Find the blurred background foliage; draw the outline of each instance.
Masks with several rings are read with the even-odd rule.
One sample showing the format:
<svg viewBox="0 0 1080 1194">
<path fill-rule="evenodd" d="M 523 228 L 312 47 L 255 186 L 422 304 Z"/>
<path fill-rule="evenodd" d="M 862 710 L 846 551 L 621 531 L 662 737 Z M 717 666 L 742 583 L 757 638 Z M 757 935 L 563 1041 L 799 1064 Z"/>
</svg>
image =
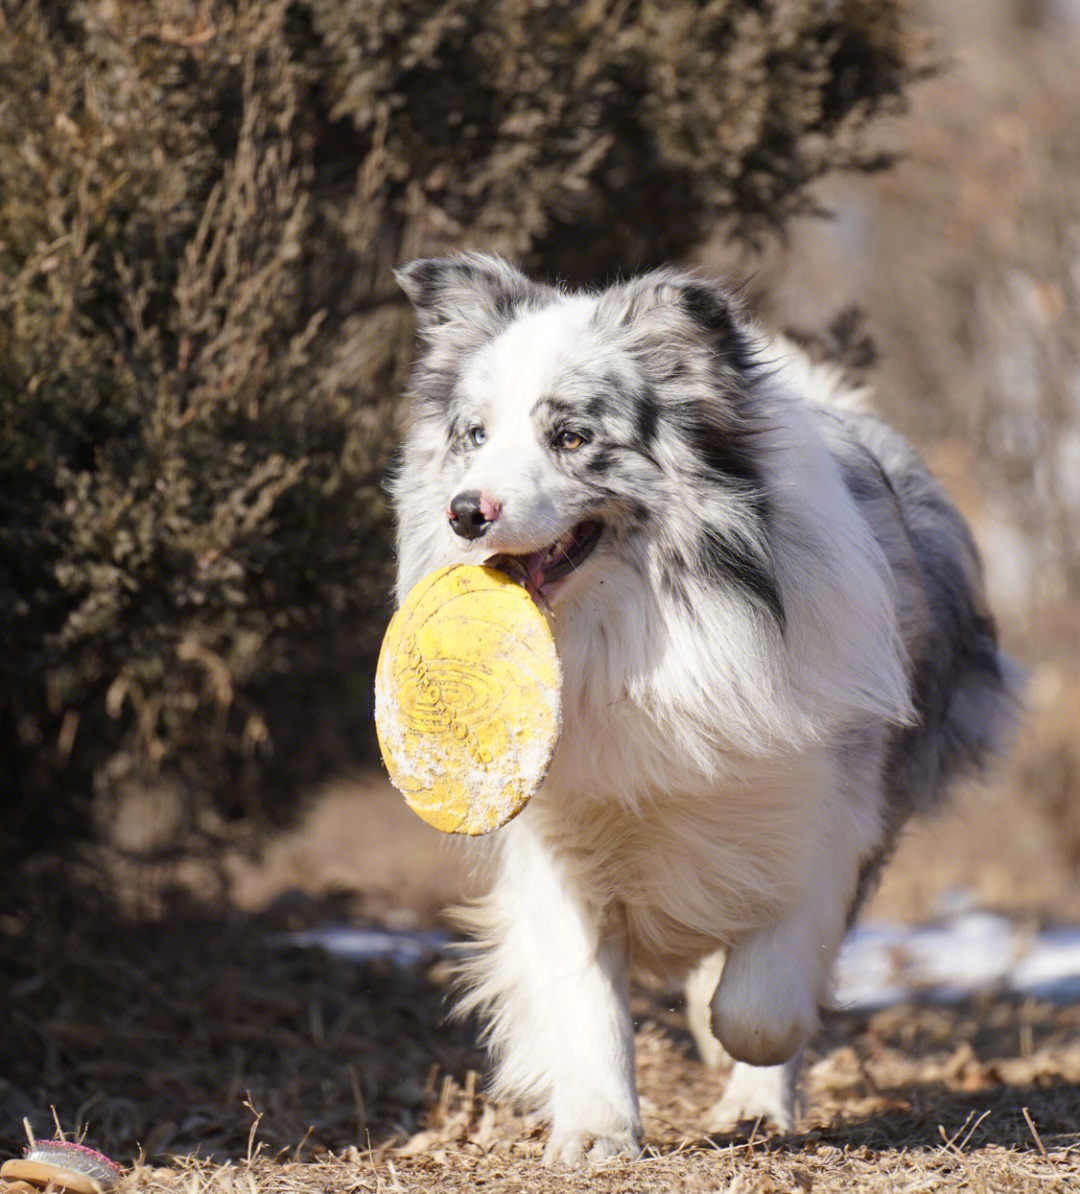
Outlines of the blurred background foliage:
<svg viewBox="0 0 1080 1194">
<path fill-rule="evenodd" d="M 232 821 L 288 818 L 301 783 L 358 758 L 370 744 L 370 664 L 389 610 L 392 528 L 382 483 L 398 435 L 413 323 L 392 282 L 391 267 L 413 256 L 469 246 L 499 251 L 549 276 L 592 282 L 685 255 L 710 238 L 753 247 L 817 204 L 809 187 L 833 170 L 875 171 L 889 160 L 871 125 L 878 112 L 897 111 L 927 56 L 895 0 L 677 0 L 673 1 L 531 0 L 199 0 L 4 0 L 0 12 L 0 743 L 7 781 L 0 856 L 85 838 L 112 822 L 128 791 L 166 792 L 168 828 L 154 848 L 222 834 Z"/>
</svg>

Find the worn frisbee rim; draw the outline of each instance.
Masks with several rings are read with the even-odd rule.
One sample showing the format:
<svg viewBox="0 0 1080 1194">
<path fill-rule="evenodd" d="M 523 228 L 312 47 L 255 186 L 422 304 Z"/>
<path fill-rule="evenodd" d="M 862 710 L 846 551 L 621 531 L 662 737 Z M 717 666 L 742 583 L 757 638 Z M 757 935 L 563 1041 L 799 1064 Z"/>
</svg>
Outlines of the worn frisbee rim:
<svg viewBox="0 0 1080 1194">
<path fill-rule="evenodd" d="M 26 1182 L 36 1188 L 51 1188 L 74 1194 L 101 1194 L 115 1184 L 123 1174 L 121 1168 L 103 1153 L 74 1141 L 51 1140 L 35 1142 L 24 1150 L 24 1157 L 7 1160 L 0 1168 L 0 1178 L 8 1182 Z"/>
<path fill-rule="evenodd" d="M 478 836 L 499 828 L 519 814 L 542 784 L 557 748 L 561 726 L 561 667 L 548 621 L 524 588 L 499 569 L 478 565 L 451 565 L 427 575 L 409 591 L 386 631 L 375 672 L 375 719 L 380 748 L 392 782 L 422 819 L 443 832 Z"/>
</svg>

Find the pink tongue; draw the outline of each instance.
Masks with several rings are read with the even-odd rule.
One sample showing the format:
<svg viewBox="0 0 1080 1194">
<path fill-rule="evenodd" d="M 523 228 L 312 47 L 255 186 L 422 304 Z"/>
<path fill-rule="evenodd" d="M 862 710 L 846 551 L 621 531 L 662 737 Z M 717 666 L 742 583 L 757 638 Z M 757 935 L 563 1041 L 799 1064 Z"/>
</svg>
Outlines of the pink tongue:
<svg viewBox="0 0 1080 1194">
<path fill-rule="evenodd" d="M 489 558 L 488 563 L 496 567 L 502 567 L 512 579 L 524 584 L 533 592 L 534 596 L 539 596 L 543 586 L 547 580 L 547 574 L 545 570 L 545 563 L 551 564 L 555 562 L 548 558 L 552 554 L 551 547 L 523 555 L 497 555 Z M 555 558 L 560 558 L 557 552 Z"/>
<path fill-rule="evenodd" d="M 532 554 L 524 558 L 523 563 L 528 573 L 531 582 L 538 591 L 544 583 L 543 561 L 547 552 L 541 551 Z"/>
</svg>

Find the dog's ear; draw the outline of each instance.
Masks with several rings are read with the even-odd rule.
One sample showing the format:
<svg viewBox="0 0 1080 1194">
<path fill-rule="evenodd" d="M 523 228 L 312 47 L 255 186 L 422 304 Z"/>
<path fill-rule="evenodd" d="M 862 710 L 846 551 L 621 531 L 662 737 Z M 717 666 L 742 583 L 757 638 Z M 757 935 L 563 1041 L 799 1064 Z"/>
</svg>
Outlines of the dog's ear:
<svg viewBox="0 0 1080 1194">
<path fill-rule="evenodd" d="M 652 341 L 662 356 L 674 354 L 677 362 L 685 363 L 685 349 L 694 345 L 707 348 L 713 364 L 723 366 L 733 378 L 746 376 L 754 360 L 752 326 L 736 287 L 724 280 L 714 280 L 670 269 L 660 269 L 644 275 L 608 292 L 616 321 L 624 326 L 637 329 L 646 343 Z"/>
<path fill-rule="evenodd" d="M 738 328 L 738 315 L 741 306 L 734 296 L 723 284 L 694 278 L 690 278 L 674 283 L 676 301 L 685 313 L 703 330 L 714 335 L 727 336 L 737 333 Z"/>
<path fill-rule="evenodd" d="M 755 353 L 748 331 L 748 322 L 742 301 L 735 288 L 726 283 L 693 278 L 680 280 L 677 286 L 678 303 L 683 311 L 710 342 L 710 346 L 736 371 L 745 377 L 755 358 Z"/>
<path fill-rule="evenodd" d="M 529 280 L 519 271 L 499 257 L 471 252 L 446 257 L 417 259 L 395 271 L 394 277 L 415 307 L 420 334 L 430 339 L 442 328 L 452 326 L 478 334 L 493 331 L 512 314 L 514 307 L 532 297 L 538 297 L 546 289 Z"/>
</svg>

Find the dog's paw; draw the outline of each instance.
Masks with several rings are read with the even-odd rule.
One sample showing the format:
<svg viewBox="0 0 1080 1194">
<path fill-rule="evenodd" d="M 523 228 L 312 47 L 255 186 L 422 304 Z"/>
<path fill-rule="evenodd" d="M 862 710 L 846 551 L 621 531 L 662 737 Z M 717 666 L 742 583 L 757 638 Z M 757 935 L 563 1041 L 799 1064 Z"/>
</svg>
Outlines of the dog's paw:
<svg viewBox="0 0 1080 1194">
<path fill-rule="evenodd" d="M 816 1009 L 808 998 L 802 1008 L 774 1007 L 758 1008 L 743 999 L 724 998 L 730 993 L 721 986 L 713 1000 L 711 1025 L 713 1033 L 729 1056 L 756 1068 L 774 1068 L 780 1066 L 796 1055 L 815 1030 L 817 1020 Z"/>
<path fill-rule="evenodd" d="M 817 1027 L 818 975 L 813 967 L 797 965 L 793 958 L 786 966 L 777 944 L 784 945 L 786 938 L 781 934 L 762 933 L 749 939 L 729 955 L 710 1005 L 712 1033 L 731 1057 L 756 1067 L 777 1067 L 795 1057 Z"/>
<path fill-rule="evenodd" d="M 584 1131 L 553 1133 L 545 1151 L 544 1162 L 548 1167 L 580 1167 L 601 1162 L 618 1157 L 634 1160 L 641 1155 L 642 1150 L 639 1136 L 630 1130 L 605 1134 L 596 1134 Z"/>
<path fill-rule="evenodd" d="M 798 1062 L 790 1062 L 786 1065 L 761 1067 L 736 1062 L 723 1097 L 711 1108 L 706 1120 L 706 1129 L 710 1132 L 730 1132 L 742 1123 L 759 1121 L 782 1132 L 791 1132 L 796 1125 L 799 1112 L 796 1085 Z"/>
</svg>

